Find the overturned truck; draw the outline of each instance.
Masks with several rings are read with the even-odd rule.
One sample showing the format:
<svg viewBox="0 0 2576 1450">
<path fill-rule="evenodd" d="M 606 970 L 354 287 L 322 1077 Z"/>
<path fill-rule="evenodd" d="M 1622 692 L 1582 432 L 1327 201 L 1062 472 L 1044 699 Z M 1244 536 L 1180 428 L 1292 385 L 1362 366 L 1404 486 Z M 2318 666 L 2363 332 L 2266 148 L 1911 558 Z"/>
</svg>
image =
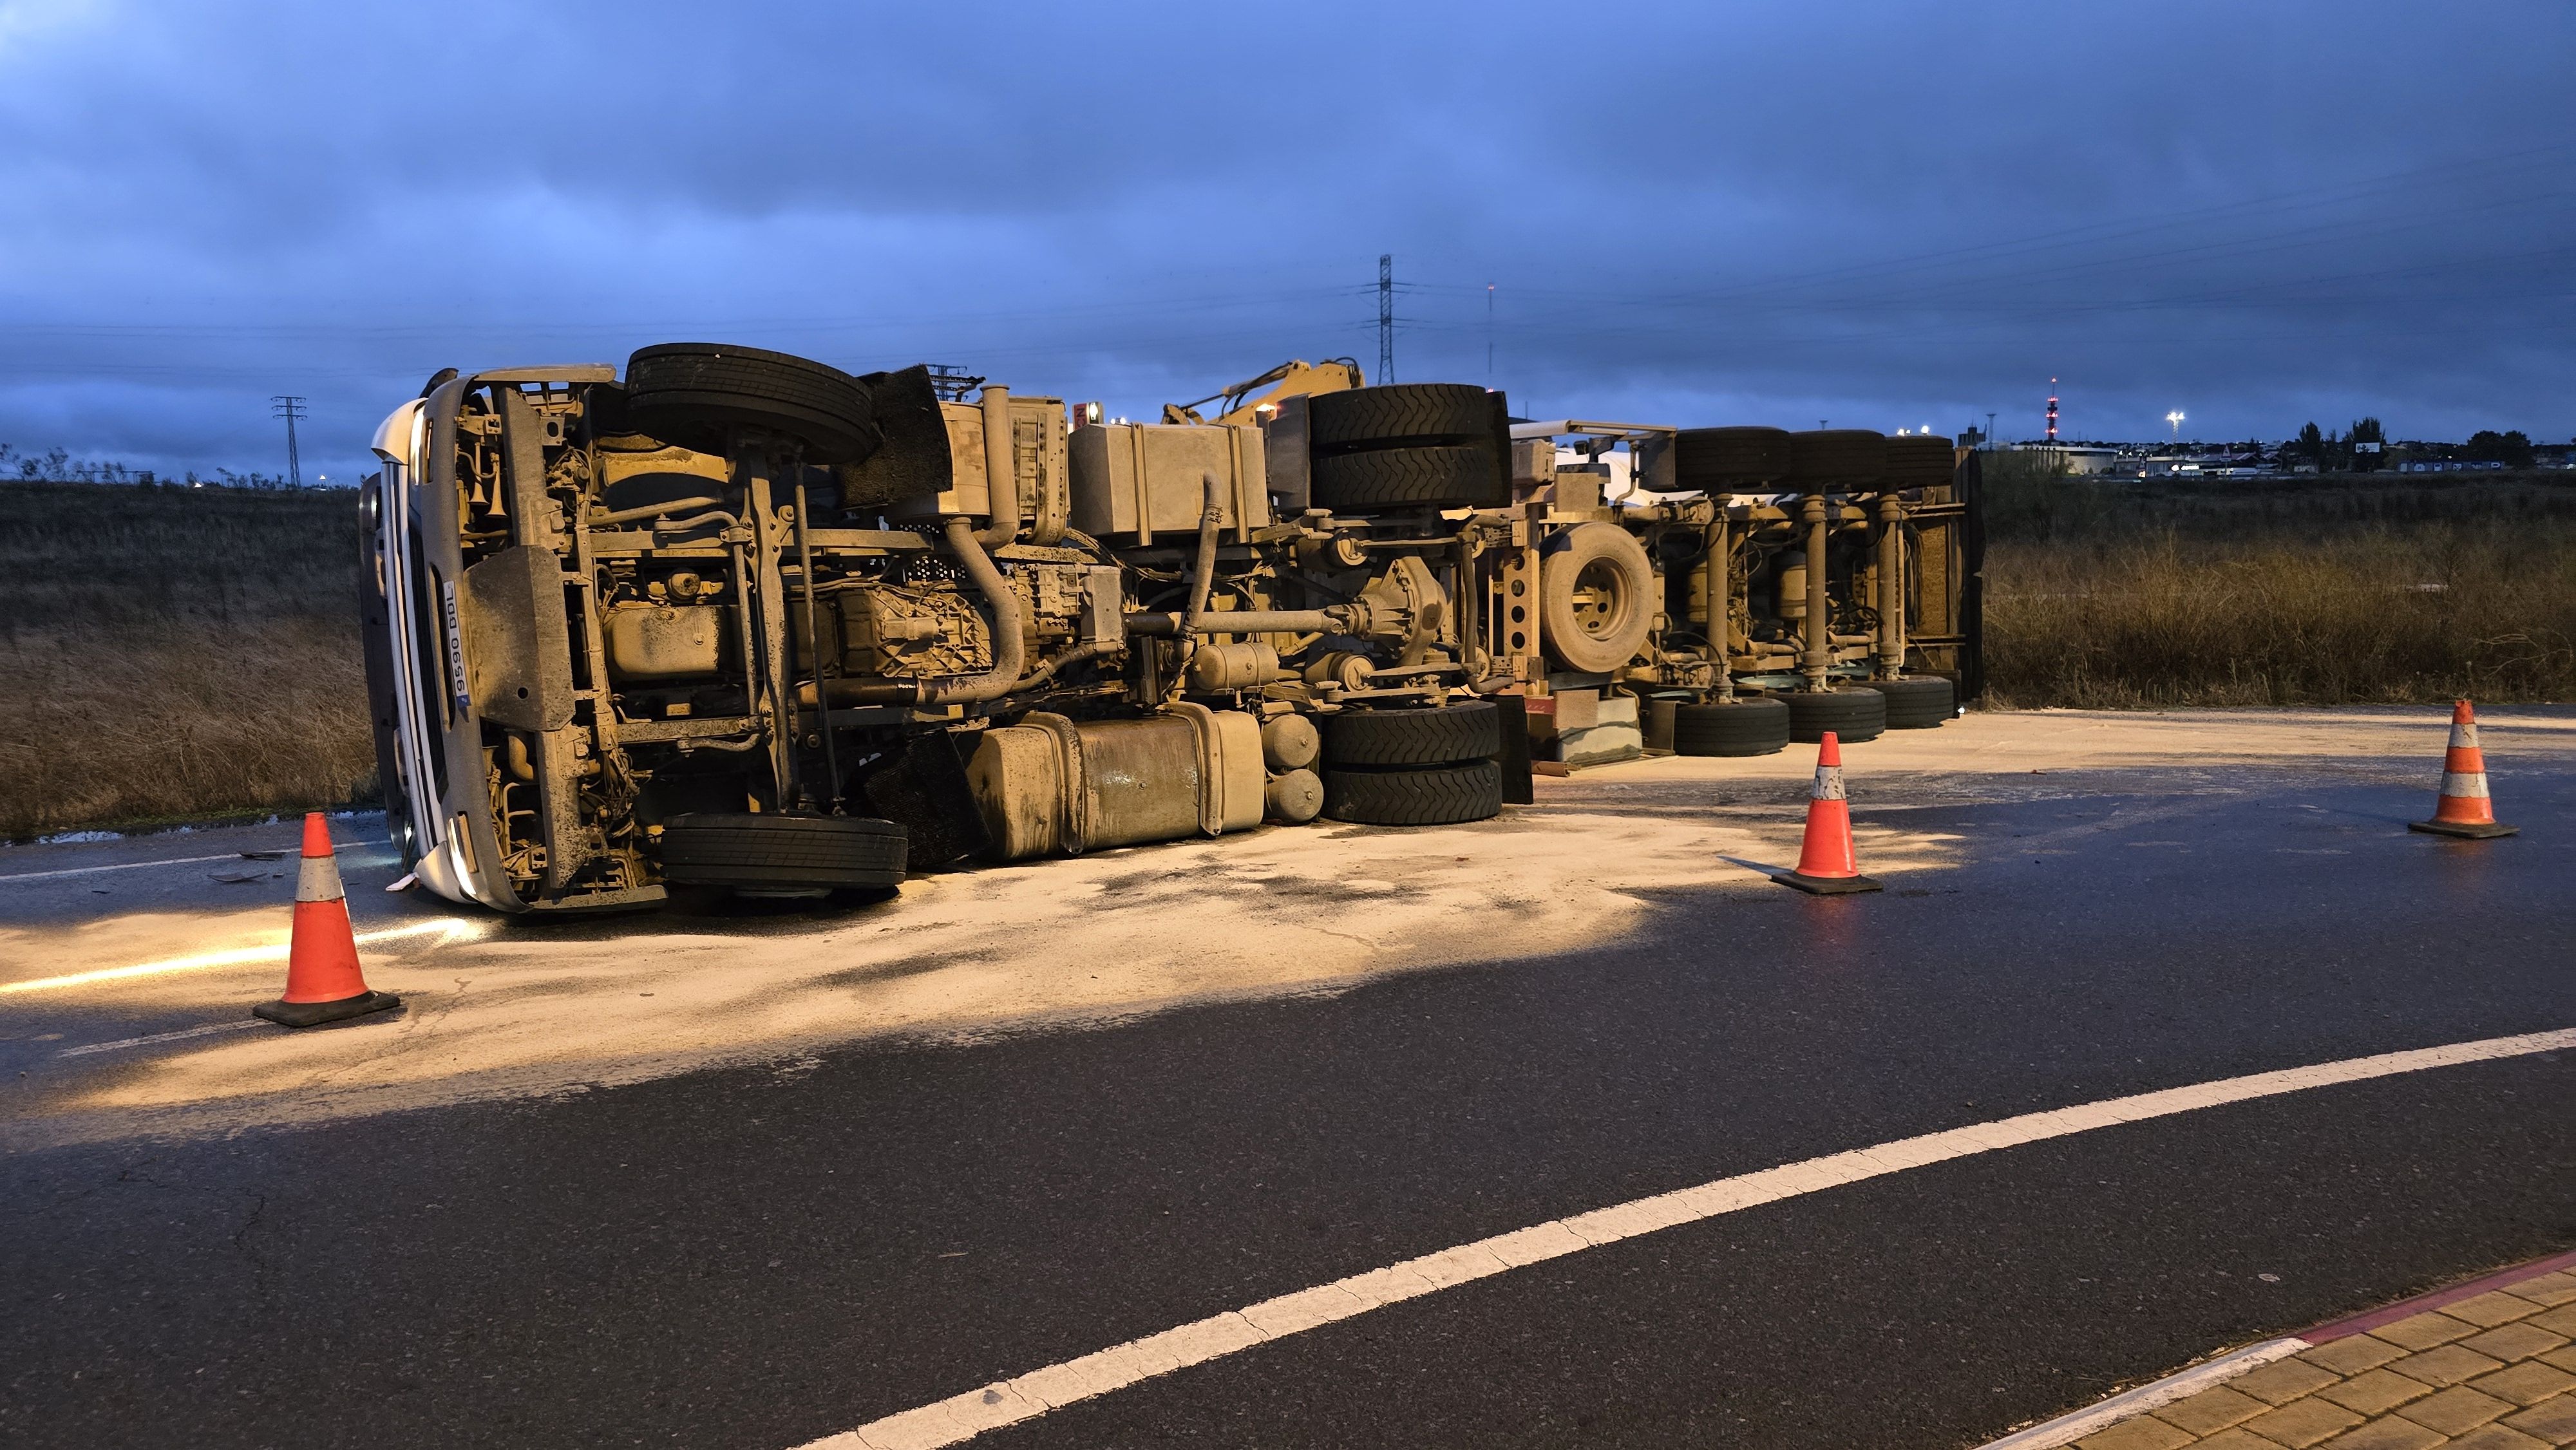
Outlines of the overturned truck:
<svg viewBox="0 0 2576 1450">
<path fill-rule="evenodd" d="M 361 603 L 387 822 L 412 874 L 438 895 L 512 912 L 645 906 L 683 889 L 797 896 L 888 890 L 912 868 L 1090 850 L 1316 819 L 1413 826 L 1482 820 L 1527 791 L 1529 720 L 1562 690 L 1649 701 L 1679 750 L 1749 750 L 1735 714 L 1863 683 L 1902 690 L 1944 664 L 1887 622 L 1892 592 L 1941 502 L 1828 501 L 1824 539 L 1794 506 L 1719 495 L 1610 499 L 1583 487 L 1587 463 L 1538 470 L 1499 393 L 1443 384 L 1303 390 L 1214 422 L 1105 422 L 1097 409 L 908 369 L 861 375 L 755 348 L 672 343 L 607 364 L 442 374 L 381 426 L 361 504 L 368 527 Z M 1791 595 L 1832 627 L 1784 674 L 1774 606 Z M 1826 566 L 1795 577 L 1780 542 L 1796 529 Z M 1877 563 L 1848 564 L 1865 533 Z"/>
</svg>

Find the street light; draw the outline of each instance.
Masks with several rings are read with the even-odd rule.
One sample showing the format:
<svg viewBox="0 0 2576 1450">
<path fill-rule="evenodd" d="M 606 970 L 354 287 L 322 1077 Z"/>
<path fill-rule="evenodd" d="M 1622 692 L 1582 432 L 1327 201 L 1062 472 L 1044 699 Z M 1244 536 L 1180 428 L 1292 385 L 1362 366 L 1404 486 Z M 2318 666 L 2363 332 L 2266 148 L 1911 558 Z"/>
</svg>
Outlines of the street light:
<svg viewBox="0 0 2576 1450">
<path fill-rule="evenodd" d="M 2178 435 L 2179 425 L 2186 417 L 2185 413 L 2179 410 L 2170 411 L 2165 417 L 2172 431 L 2173 441 L 2178 442 Z"/>
</svg>

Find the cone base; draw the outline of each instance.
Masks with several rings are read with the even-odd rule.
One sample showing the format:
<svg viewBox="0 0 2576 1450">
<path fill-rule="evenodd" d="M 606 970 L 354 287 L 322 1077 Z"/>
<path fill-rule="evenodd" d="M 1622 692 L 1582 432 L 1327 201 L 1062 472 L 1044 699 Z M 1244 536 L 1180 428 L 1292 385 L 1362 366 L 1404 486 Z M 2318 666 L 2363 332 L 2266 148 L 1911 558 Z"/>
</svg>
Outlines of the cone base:
<svg viewBox="0 0 2576 1450">
<path fill-rule="evenodd" d="M 297 1003 L 280 1000 L 259 1005 L 252 1009 L 253 1016 L 293 1028 L 309 1027 L 399 1007 L 401 999 L 394 994 L 376 991 L 367 991 L 353 997 L 333 1001 Z"/>
<path fill-rule="evenodd" d="M 1884 889 L 1881 882 L 1865 876 L 1835 877 L 1813 877 L 1791 871 L 1773 873 L 1771 879 L 1775 882 L 1810 894 L 1821 895 L 1847 894 L 1879 891 Z"/>
<path fill-rule="evenodd" d="M 2411 822 L 2408 828 L 2412 831 L 2470 839 L 2488 839 L 2518 834 L 2518 827 L 2496 823 L 2457 823 L 2437 821 Z"/>
</svg>

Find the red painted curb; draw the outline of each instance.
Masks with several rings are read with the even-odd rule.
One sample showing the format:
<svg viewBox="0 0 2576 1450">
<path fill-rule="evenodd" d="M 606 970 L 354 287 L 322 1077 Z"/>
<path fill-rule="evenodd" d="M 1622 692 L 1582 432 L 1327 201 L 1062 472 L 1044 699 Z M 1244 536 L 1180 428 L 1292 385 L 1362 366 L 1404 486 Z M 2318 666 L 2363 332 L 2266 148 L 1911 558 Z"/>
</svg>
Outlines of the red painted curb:
<svg viewBox="0 0 2576 1450">
<path fill-rule="evenodd" d="M 2296 1336 L 2312 1345 L 2366 1332 L 2409 1317 L 2563 1269 L 2576 1268 L 2576 1250 L 2570 1250 L 2378 1309 L 2305 1331 Z"/>
</svg>

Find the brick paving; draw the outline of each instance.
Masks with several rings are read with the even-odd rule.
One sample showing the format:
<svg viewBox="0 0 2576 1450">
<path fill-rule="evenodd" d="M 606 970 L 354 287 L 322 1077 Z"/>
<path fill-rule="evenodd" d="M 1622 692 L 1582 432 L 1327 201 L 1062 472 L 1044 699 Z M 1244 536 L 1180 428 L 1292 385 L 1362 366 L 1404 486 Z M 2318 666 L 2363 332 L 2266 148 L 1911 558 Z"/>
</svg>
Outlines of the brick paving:
<svg viewBox="0 0 2576 1450">
<path fill-rule="evenodd" d="M 2576 1268 L 2541 1275 L 2313 1347 L 2079 1439 L 2075 1450 L 2326 1450 L 2539 1450 L 2576 1445 Z"/>
</svg>

